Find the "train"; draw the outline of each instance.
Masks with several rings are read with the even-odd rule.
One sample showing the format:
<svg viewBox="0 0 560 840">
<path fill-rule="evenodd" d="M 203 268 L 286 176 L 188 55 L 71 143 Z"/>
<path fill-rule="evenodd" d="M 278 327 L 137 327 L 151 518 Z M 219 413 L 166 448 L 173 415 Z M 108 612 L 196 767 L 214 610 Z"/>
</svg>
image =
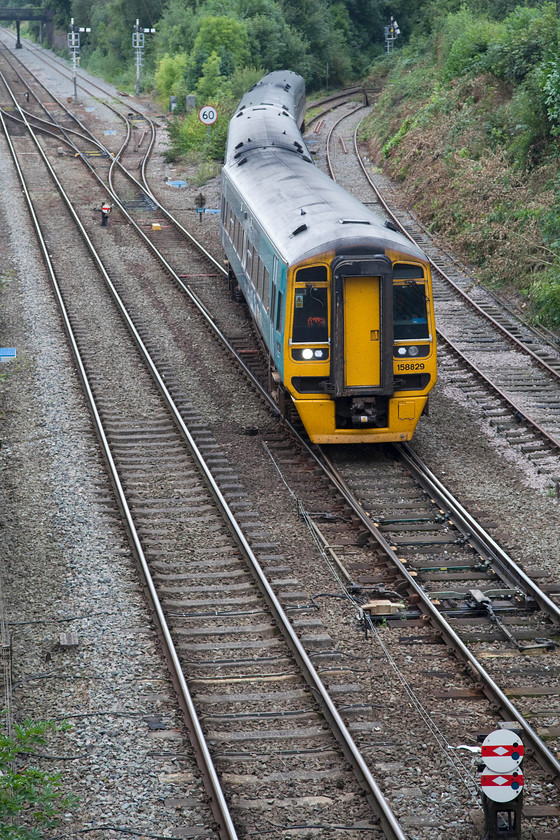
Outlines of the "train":
<svg viewBox="0 0 560 840">
<path fill-rule="evenodd" d="M 275 71 L 265 76 L 243 96 L 229 124 L 221 183 L 221 239 L 227 262 L 230 291 L 247 304 L 268 358 L 270 389 L 283 416 L 296 409 L 311 442 L 322 444 L 402 442 L 411 439 L 437 377 L 436 334 L 430 268 L 426 255 L 391 224 L 356 199 L 317 166 L 303 137 L 306 103 L 304 78 L 292 71 Z"/>
</svg>

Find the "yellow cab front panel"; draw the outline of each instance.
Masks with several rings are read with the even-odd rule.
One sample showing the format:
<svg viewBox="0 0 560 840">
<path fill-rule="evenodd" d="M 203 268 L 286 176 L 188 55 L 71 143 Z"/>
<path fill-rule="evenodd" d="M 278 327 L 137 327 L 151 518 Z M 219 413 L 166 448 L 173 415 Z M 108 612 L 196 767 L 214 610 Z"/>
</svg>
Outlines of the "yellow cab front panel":
<svg viewBox="0 0 560 840">
<path fill-rule="evenodd" d="M 329 262 L 303 264 L 290 273 L 286 305 L 286 324 L 284 354 L 284 383 L 311 440 L 317 443 L 399 442 L 411 439 L 436 378 L 435 328 L 428 265 L 400 262 L 396 253 L 378 264 L 372 261 L 370 273 L 356 274 L 351 261 L 340 269 L 338 279 Z"/>
</svg>

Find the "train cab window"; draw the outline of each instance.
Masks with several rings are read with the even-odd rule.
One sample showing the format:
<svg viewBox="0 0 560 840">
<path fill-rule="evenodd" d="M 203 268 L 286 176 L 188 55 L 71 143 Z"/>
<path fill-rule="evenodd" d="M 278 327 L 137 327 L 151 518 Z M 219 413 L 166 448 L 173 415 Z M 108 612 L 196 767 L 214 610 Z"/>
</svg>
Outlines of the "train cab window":
<svg viewBox="0 0 560 840">
<path fill-rule="evenodd" d="M 319 265 L 317 266 L 311 266 L 299 269 L 296 275 L 296 283 L 300 284 L 314 284 L 327 283 L 328 279 L 328 272 L 326 266 Z"/>
<path fill-rule="evenodd" d="M 393 280 L 424 280 L 425 277 L 423 267 L 417 264 L 399 263 L 395 263 L 393 267 Z"/>
<path fill-rule="evenodd" d="M 394 284 L 393 292 L 394 339 L 397 341 L 411 339 L 416 340 L 429 338 L 429 328 L 427 312 L 427 302 L 424 282 L 410 280 L 405 283 Z"/>
<path fill-rule="evenodd" d="M 328 294 L 326 285 L 316 286 L 310 283 L 301 286 L 296 280 L 296 286 L 294 292 L 294 311 L 292 333 L 292 342 L 328 342 Z M 296 279 L 299 280 L 300 271 Z"/>
</svg>

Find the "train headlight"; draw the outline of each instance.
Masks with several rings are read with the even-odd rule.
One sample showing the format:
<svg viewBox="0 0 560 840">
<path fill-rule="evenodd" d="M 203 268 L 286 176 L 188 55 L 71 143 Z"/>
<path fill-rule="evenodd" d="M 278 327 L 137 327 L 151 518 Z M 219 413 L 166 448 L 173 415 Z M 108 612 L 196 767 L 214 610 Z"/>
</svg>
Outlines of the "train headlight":
<svg viewBox="0 0 560 840">
<path fill-rule="evenodd" d="M 313 361 L 322 363 L 328 361 L 329 357 L 329 351 L 328 347 L 316 348 L 306 347 L 300 348 L 293 347 L 291 351 L 291 356 L 294 361 Z"/>
<path fill-rule="evenodd" d="M 393 352 L 393 356 L 399 359 L 423 357 L 428 357 L 431 353 L 431 344 L 424 344 L 422 345 L 404 345 L 394 346 Z"/>
</svg>

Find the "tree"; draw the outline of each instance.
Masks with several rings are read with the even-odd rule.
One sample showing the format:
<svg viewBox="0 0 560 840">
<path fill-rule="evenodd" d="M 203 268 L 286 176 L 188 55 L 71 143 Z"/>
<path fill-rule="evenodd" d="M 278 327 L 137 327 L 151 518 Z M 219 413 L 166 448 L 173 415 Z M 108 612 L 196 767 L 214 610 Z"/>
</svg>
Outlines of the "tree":
<svg viewBox="0 0 560 840">
<path fill-rule="evenodd" d="M 186 80 L 187 62 L 187 56 L 183 52 L 173 56 L 165 55 L 158 63 L 155 74 L 156 87 L 159 97 L 166 99 L 171 95 L 175 95 L 184 98 L 188 92 Z"/>
<path fill-rule="evenodd" d="M 39 827 L 54 828 L 65 810 L 77 805 L 77 798 L 72 795 L 67 795 L 61 790 L 61 773 L 47 773 L 29 765 L 29 756 L 33 754 L 34 748 L 46 742 L 45 734 L 49 731 L 58 732 L 70 729 L 70 724 L 47 721 L 35 722 L 27 718 L 22 724 L 15 724 L 13 736 L 0 730 L 0 840 L 39 840 L 43 835 Z"/>
<path fill-rule="evenodd" d="M 216 52 L 219 56 L 222 50 L 227 50 L 231 55 L 236 66 L 243 66 L 250 62 L 250 53 L 248 39 L 247 28 L 244 22 L 234 17 L 223 16 L 206 16 L 201 19 L 197 34 L 193 46 L 194 52 L 206 51 L 209 56 Z"/>
<path fill-rule="evenodd" d="M 198 28 L 199 17 L 190 5 L 184 0 L 168 0 L 161 17 L 157 24 L 154 39 L 158 56 L 160 57 L 166 54 L 173 55 L 183 52 L 188 54 L 192 49 Z"/>
<path fill-rule="evenodd" d="M 226 92 L 225 87 L 226 80 L 225 76 L 221 75 L 221 60 L 220 56 L 217 52 L 213 52 L 204 64 L 202 73 L 198 81 L 196 91 L 197 97 L 197 101 L 203 104 L 211 103 L 216 101 Z"/>
</svg>

